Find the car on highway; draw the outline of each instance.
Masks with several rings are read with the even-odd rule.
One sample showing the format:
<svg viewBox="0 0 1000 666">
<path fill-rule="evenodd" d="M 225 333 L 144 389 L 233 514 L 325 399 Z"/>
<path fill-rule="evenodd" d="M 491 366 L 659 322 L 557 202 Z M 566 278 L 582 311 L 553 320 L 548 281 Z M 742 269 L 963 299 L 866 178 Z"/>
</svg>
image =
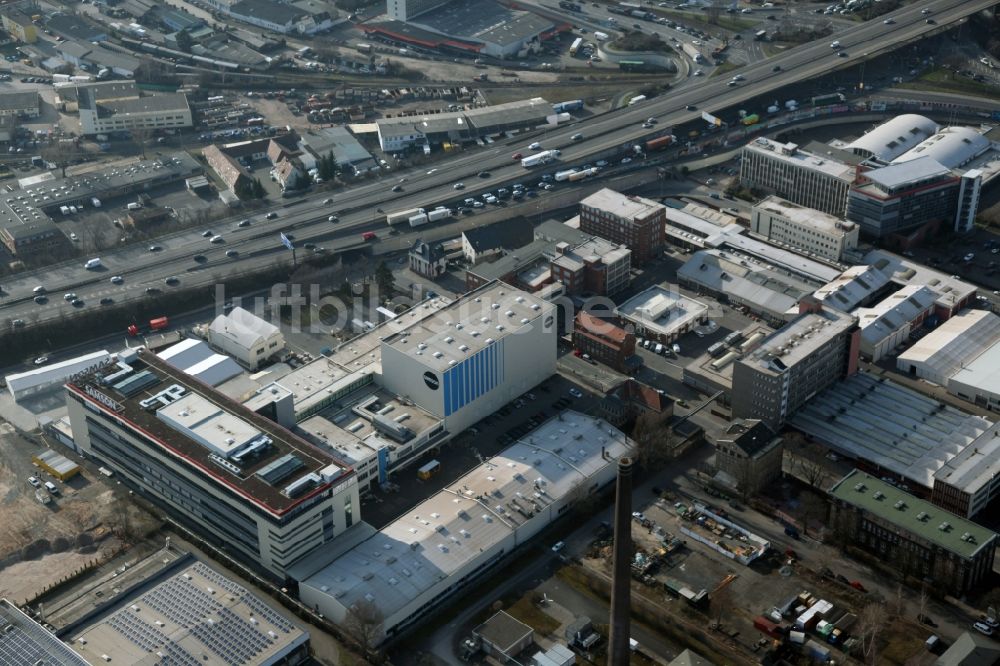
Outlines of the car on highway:
<svg viewBox="0 0 1000 666">
<path fill-rule="evenodd" d="M 931 12 L 932 11 L 928 8 L 925 8 L 921 10 L 921 14 L 926 15 L 930 14 Z"/>
<path fill-rule="evenodd" d="M 210 242 L 214 244 L 218 244 L 224 242 L 223 236 L 219 235 L 215 235 L 210 238 Z"/>
<path fill-rule="evenodd" d="M 489 178 L 491 174 L 490 173 L 489 171 L 481 171 L 477 174 L 479 178 Z"/>
<path fill-rule="evenodd" d="M 779 72 L 782 70 L 781 66 L 776 64 L 772 67 L 772 71 L 775 72 Z"/>
<path fill-rule="evenodd" d="M 583 393 L 578 389 L 574 387 L 571 387 L 568 392 L 572 396 L 578 399 L 583 397 Z"/>
<path fill-rule="evenodd" d="M 584 139 L 584 135 L 581 133 L 576 133 L 571 136 L 571 140 L 575 141 L 579 141 Z"/>
<path fill-rule="evenodd" d="M 621 160 L 621 164 L 627 164 L 631 162 L 633 160 L 629 157 L 626 157 Z"/>
<path fill-rule="evenodd" d="M 178 277 L 174 276 L 169 276 L 164 279 L 164 283 L 168 285 L 173 286 L 178 285 L 180 281 Z"/>
<path fill-rule="evenodd" d="M 47 302 L 48 298 L 44 295 L 38 295 L 33 298 L 33 299 L 36 304 L 43 304 Z"/>
<path fill-rule="evenodd" d="M 933 18 L 929 18 L 925 20 L 925 23 L 929 25 L 933 25 L 937 23 L 936 22 Z"/>
<path fill-rule="evenodd" d="M 19 328 L 24 327 L 25 323 L 23 319 L 14 319 L 11 323 L 12 327 L 15 328 Z"/>
<path fill-rule="evenodd" d="M 76 299 L 77 295 L 73 292 L 69 292 L 64 295 L 64 300 L 68 301 L 72 301 Z"/>
<path fill-rule="evenodd" d="M 511 157 L 512 160 L 517 161 L 521 160 L 523 158 L 523 154 L 519 152 L 515 152 Z"/>
<path fill-rule="evenodd" d="M 152 287 L 147 287 L 144 291 L 145 294 L 150 295 L 156 294 L 162 292 L 159 288 L 150 286 Z"/>
<path fill-rule="evenodd" d="M 237 250 L 233 249 L 228 249 L 225 254 L 227 257 L 234 258 L 238 257 L 239 253 Z"/>
<path fill-rule="evenodd" d="M 732 77 L 733 82 L 734 81 L 743 81 L 745 80 L 745 76 L 741 74 L 737 74 Z"/>
<path fill-rule="evenodd" d="M 303 245 L 305 249 L 313 251 L 317 249 L 317 247 L 314 243 L 308 242 Z"/>
<path fill-rule="evenodd" d="M 268 213 L 267 213 L 265 217 L 266 219 L 271 220 L 275 219 L 278 217 L 278 213 L 273 211 Z"/>
<path fill-rule="evenodd" d="M 115 275 L 110 278 L 110 282 L 113 284 L 122 284 L 124 280 L 122 275 Z"/>
<path fill-rule="evenodd" d="M 841 51 L 837 53 L 838 57 L 844 58 L 848 57 L 848 55 L 846 51 Z"/>
<path fill-rule="evenodd" d="M 244 219 L 239 222 L 237 226 L 241 228 L 249 227 L 251 224 L 251 220 L 247 219 Z"/>
<path fill-rule="evenodd" d="M 727 86 L 730 87 L 734 87 L 738 85 L 737 81 L 733 80 L 731 80 L 727 82 Z"/>
<path fill-rule="evenodd" d="M 542 146 L 540 142 L 532 142 L 528 147 L 529 150 L 540 150 Z"/>
<path fill-rule="evenodd" d="M 47 360 L 49 360 L 47 356 L 42 356 L 35 358 L 33 362 L 35 366 L 36 365 L 43 365 L 49 361 Z"/>
<path fill-rule="evenodd" d="M 652 124 L 656 124 L 658 123 L 658 119 L 654 117 L 649 117 L 646 121 L 647 123 Z"/>
<path fill-rule="evenodd" d="M 34 294 L 42 294 L 46 293 L 46 287 L 40 285 L 35 287 L 32 290 Z"/>
<path fill-rule="evenodd" d="M 204 230 L 201 235 L 205 238 L 209 238 L 215 235 L 213 231 L 209 230 Z"/>
<path fill-rule="evenodd" d="M 332 223 L 335 223 L 339 221 L 339 217 L 335 214 L 328 216 L 328 221 Z"/>
<path fill-rule="evenodd" d="M 333 199 L 331 198 L 326 198 L 325 200 L 324 198 L 323 204 L 328 205 L 333 203 Z"/>
<path fill-rule="evenodd" d="M 830 48 L 834 50 L 839 49 L 841 45 L 842 44 L 838 41 L 834 41 L 830 43 Z"/>
<path fill-rule="evenodd" d="M 202 263 L 207 261 L 207 257 L 201 254 L 197 254 L 192 257 L 195 262 Z"/>
<path fill-rule="evenodd" d="M 895 20 L 894 19 L 890 17 L 891 18 L 887 18 L 882 22 L 886 25 L 891 25 L 895 24 Z"/>
<path fill-rule="evenodd" d="M 704 75 L 704 74 L 703 70 L 699 69 L 694 71 L 693 76 L 698 77 L 700 77 Z"/>
<path fill-rule="evenodd" d="M 401 185 L 395 184 L 391 189 L 392 192 L 401 192 L 403 189 Z"/>
<path fill-rule="evenodd" d="M 552 552 L 557 553 L 561 551 L 565 546 L 565 544 L 563 541 L 559 541 L 551 547 Z"/>
<path fill-rule="evenodd" d="M 102 297 L 99 302 L 100 302 L 100 305 L 110 305 L 114 303 L 114 302 L 113 298 L 109 297 Z"/>
<path fill-rule="evenodd" d="M 458 182 L 453 185 L 453 189 L 456 190 L 462 190 L 466 187 L 465 186 L 463 182 Z"/>
<path fill-rule="evenodd" d="M 654 127 L 653 125 L 647 122 L 643 122 L 642 127 L 645 129 L 650 129 Z"/>
<path fill-rule="evenodd" d="M 75 307 L 83 307 L 84 303 L 85 302 L 81 299 L 77 298 L 71 301 L 71 305 Z"/>
<path fill-rule="evenodd" d="M 697 107 L 695 105 L 689 104 L 685 106 L 685 109 L 688 111 L 692 111 L 696 110 Z"/>
<path fill-rule="evenodd" d="M 148 251 L 151 252 L 157 252 L 161 250 L 161 246 L 154 244 L 152 244 L 148 246 Z"/>
<path fill-rule="evenodd" d="M 80 240 L 75 232 L 71 232 L 69 235 L 71 241 L 77 242 Z"/>
</svg>

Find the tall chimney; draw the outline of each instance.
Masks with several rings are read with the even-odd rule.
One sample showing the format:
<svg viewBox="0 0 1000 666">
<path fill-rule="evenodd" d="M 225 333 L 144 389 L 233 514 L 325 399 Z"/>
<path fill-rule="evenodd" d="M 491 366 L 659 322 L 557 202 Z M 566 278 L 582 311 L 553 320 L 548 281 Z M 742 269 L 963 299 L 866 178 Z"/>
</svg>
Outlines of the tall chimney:
<svg viewBox="0 0 1000 666">
<path fill-rule="evenodd" d="M 618 471 L 615 500 L 615 509 L 611 608 L 608 657 L 608 666 L 628 666 L 630 658 L 629 642 L 630 638 L 630 569 L 632 554 L 631 521 L 632 461 L 630 457 L 621 457 L 618 462 Z"/>
</svg>

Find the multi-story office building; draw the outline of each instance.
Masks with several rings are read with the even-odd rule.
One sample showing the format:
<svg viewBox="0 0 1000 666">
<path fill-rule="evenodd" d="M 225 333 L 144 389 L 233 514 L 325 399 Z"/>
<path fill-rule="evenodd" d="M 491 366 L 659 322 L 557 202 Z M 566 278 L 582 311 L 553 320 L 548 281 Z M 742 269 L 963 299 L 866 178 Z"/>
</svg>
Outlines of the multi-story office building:
<svg viewBox="0 0 1000 666">
<path fill-rule="evenodd" d="M 769 196 L 751 209 L 750 232 L 771 242 L 836 262 L 842 261 L 845 253 L 857 249 L 859 228 L 856 224 L 842 220 L 832 215 L 798 205 L 775 196 Z"/>
<path fill-rule="evenodd" d="M 75 443 L 81 453 L 115 472 L 118 478 L 142 495 L 165 506 L 178 520 L 190 525 L 229 552 L 283 580 L 290 564 L 343 532 L 361 517 L 355 473 L 348 465 L 169 365 L 151 352 L 142 350 L 119 358 L 117 363 L 75 376 L 66 384 L 68 409 Z"/>
<path fill-rule="evenodd" d="M 958 197 L 963 179 L 929 156 L 870 170 L 861 170 L 856 183 L 849 192 L 846 213 L 847 219 L 859 224 L 863 233 L 878 238 L 895 235 L 907 235 L 923 228 L 933 232 L 942 223 L 953 225 L 958 207 Z M 973 181 L 967 191 L 967 195 L 978 199 L 978 189 Z"/>
<path fill-rule="evenodd" d="M 943 593 L 960 597 L 966 593 L 978 589 L 992 572 L 997 535 L 988 529 L 912 495 L 873 476 L 854 470 L 830 490 L 830 521 L 835 538 L 866 550 L 891 570 L 931 584 Z"/>
<path fill-rule="evenodd" d="M 590 239 L 575 248 L 566 242 L 558 242 L 555 247 L 555 255 L 550 261 L 551 280 L 563 283 L 568 294 L 590 293 L 605 296 L 613 295 L 628 287 L 631 280 L 631 251 L 623 246 L 616 247 L 614 244 L 599 238 Z"/>
<path fill-rule="evenodd" d="M 743 148 L 740 172 L 741 183 L 748 187 L 771 193 L 805 207 L 812 208 L 840 218 L 845 212 L 848 192 L 854 177 L 855 165 L 861 158 L 851 158 L 839 151 L 830 150 L 837 154 L 823 154 L 821 145 L 811 145 L 805 149 L 794 143 L 781 143 L 761 136 L 748 144 Z"/>
<path fill-rule="evenodd" d="M 773 429 L 777 429 L 806 401 L 824 388 L 857 370 L 861 334 L 854 316 L 825 307 L 810 296 L 800 302 L 800 315 L 782 328 L 763 340 L 759 346 L 734 364 L 732 383 L 733 417 L 759 419 Z"/>
<path fill-rule="evenodd" d="M 621 194 L 605 187 L 580 202 L 580 231 L 600 237 L 631 249 L 634 263 L 641 264 L 655 257 L 664 245 L 666 217 L 664 206 L 654 201 L 640 197 Z"/>
<path fill-rule="evenodd" d="M 91 135 L 116 131 L 128 131 L 139 129 L 148 131 L 192 127 L 191 110 L 185 94 L 159 94 L 133 99 L 96 101 L 94 91 L 82 88 L 78 93 L 78 100 L 81 131 L 82 135 Z"/>
</svg>

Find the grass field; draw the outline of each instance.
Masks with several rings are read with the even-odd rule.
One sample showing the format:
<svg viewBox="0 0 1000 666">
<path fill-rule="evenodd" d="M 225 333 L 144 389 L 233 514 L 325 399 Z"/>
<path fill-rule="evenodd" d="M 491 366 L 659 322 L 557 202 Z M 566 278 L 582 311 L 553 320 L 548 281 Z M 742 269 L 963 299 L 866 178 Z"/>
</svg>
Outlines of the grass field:
<svg viewBox="0 0 1000 666">
<path fill-rule="evenodd" d="M 942 92 L 952 92 L 966 94 L 993 99 L 1000 99 L 1000 91 L 996 87 L 976 82 L 963 77 L 959 78 L 951 72 L 942 68 L 936 68 L 925 73 L 917 80 L 897 84 L 896 88 Z"/>
</svg>

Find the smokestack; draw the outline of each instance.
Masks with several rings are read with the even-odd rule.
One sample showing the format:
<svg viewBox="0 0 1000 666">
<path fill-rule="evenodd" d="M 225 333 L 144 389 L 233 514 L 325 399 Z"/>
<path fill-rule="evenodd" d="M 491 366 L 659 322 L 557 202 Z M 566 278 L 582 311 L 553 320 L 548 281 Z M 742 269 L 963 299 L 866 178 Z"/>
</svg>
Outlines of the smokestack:
<svg viewBox="0 0 1000 666">
<path fill-rule="evenodd" d="M 630 457 L 621 457 L 618 462 L 618 471 L 615 500 L 615 508 L 611 608 L 608 657 L 608 666 L 628 666 L 630 658 L 629 642 L 630 636 L 630 569 L 632 553 L 631 522 L 632 462 Z"/>
</svg>

